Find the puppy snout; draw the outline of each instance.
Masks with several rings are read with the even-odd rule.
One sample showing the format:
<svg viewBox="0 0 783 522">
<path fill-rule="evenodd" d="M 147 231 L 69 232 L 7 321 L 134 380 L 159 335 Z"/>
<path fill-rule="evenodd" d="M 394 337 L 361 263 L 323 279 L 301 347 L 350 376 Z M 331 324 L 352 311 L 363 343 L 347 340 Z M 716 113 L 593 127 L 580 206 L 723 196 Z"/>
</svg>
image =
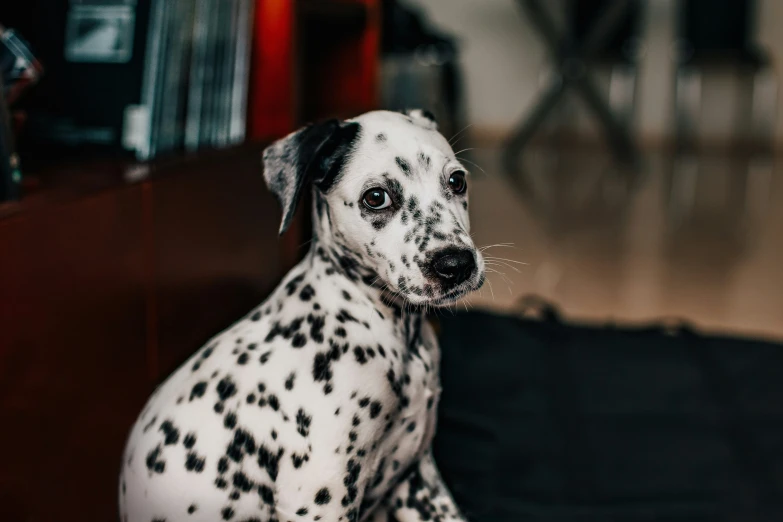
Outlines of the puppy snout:
<svg viewBox="0 0 783 522">
<path fill-rule="evenodd" d="M 467 249 L 448 248 L 436 252 L 432 259 L 432 265 L 433 270 L 437 276 L 445 286 L 452 287 L 458 285 L 471 277 L 476 268 L 476 263 L 474 255 L 472 251 Z"/>
</svg>

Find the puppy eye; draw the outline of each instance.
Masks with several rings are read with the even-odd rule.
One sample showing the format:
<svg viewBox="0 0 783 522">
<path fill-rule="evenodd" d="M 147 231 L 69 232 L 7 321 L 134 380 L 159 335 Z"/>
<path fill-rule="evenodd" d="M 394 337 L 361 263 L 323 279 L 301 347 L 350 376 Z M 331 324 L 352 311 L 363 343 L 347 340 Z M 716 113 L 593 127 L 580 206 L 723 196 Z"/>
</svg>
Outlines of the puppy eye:
<svg viewBox="0 0 783 522">
<path fill-rule="evenodd" d="M 390 206 L 392 202 L 390 197 L 385 190 L 378 188 L 374 188 L 365 192 L 362 199 L 364 205 L 371 210 L 379 210 L 384 209 Z"/>
<path fill-rule="evenodd" d="M 466 175 L 464 171 L 455 171 L 449 175 L 448 183 L 453 192 L 457 194 L 461 194 L 465 192 L 467 188 L 467 183 L 465 177 Z"/>
</svg>

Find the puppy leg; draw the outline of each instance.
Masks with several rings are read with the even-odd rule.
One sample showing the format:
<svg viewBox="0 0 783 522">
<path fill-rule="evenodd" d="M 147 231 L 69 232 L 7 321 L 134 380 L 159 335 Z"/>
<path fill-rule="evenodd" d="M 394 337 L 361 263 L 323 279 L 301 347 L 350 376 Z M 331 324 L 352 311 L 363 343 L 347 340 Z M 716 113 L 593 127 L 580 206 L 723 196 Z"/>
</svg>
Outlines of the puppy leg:
<svg viewBox="0 0 783 522">
<path fill-rule="evenodd" d="M 433 459 L 431 452 L 427 452 L 401 483 L 390 493 L 385 501 L 386 510 L 391 520 L 399 522 L 416 522 L 437 520 L 443 522 L 466 522 L 467 520 L 460 512 L 442 479 Z"/>
</svg>

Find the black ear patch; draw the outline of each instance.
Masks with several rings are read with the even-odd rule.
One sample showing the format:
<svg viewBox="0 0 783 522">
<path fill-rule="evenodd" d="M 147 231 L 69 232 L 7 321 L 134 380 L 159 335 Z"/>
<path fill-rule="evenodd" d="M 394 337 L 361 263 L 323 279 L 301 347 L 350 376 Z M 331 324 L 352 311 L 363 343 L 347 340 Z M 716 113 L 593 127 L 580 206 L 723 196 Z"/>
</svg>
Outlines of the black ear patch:
<svg viewBox="0 0 783 522">
<path fill-rule="evenodd" d="M 403 112 L 412 119 L 413 123 L 429 130 L 437 130 L 437 123 L 434 114 L 428 110 L 424 109 L 408 109 Z"/>
<path fill-rule="evenodd" d="M 312 182 L 326 193 L 340 177 L 347 157 L 360 133 L 360 125 L 355 122 L 346 123 L 334 119 L 325 122 L 307 126 L 277 141 L 263 151 L 264 178 L 270 190 L 277 198 L 282 208 L 280 235 L 286 231 L 293 217 L 304 186 Z"/>
</svg>

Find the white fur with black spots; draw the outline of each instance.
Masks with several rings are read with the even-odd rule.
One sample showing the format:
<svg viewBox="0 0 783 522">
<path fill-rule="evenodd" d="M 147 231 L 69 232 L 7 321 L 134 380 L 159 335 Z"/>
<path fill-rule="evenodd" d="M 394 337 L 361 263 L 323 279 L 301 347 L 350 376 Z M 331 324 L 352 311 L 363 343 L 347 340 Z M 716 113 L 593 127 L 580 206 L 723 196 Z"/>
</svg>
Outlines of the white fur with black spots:
<svg viewBox="0 0 783 522">
<path fill-rule="evenodd" d="M 332 121 L 310 126 L 277 141 L 264 152 L 264 177 L 283 207 L 282 231 L 286 229 L 304 190 L 313 190 L 313 239 L 309 253 L 262 304 L 200 349 L 153 393 L 128 437 L 120 478 L 120 514 L 122 522 L 195 521 L 451 522 L 465 520 L 440 477 L 431 454 L 439 393 L 439 347 L 425 314 L 427 308 L 449 304 L 482 285 L 485 272 L 483 258 L 470 239 L 465 171 L 430 116 L 422 110 L 399 113 L 376 111 L 345 121 Z"/>
</svg>

